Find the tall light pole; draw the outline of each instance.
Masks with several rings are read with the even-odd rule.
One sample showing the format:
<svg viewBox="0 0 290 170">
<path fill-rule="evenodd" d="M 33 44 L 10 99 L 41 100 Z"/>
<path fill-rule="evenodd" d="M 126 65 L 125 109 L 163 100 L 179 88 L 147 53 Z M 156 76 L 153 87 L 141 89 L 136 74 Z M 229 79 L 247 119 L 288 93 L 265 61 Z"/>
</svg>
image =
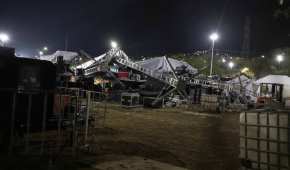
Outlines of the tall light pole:
<svg viewBox="0 0 290 170">
<path fill-rule="evenodd" d="M 210 40 L 212 40 L 211 56 L 211 60 L 210 71 L 210 76 L 212 76 L 213 70 L 213 62 L 214 52 L 214 48 L 215 42 L 219 37 L 217 33 L 213 33 L 209 36 Z"/>
<path fill-rule="evenodd" d="M 5 46 L 5 43 L 9 41 L 10 39 L 8 35 L 4 33 L 0 33 L 0 46 Z"/>
</svg>

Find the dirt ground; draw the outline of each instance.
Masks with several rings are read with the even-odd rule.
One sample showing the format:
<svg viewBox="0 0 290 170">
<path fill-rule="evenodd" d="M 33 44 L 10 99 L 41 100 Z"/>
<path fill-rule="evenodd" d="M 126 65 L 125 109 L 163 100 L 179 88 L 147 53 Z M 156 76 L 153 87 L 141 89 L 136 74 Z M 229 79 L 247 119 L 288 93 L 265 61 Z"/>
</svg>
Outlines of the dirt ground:
<svg viewBox="0 0 290 170">
<path fill-rule="evenodd" d="M 89 128 L 89 139 L 87 147 L 77 154 L 76 159 L 69 157 L 67 158 L 60 156 L 55 159 L 53 164 L 45 158 L 39 158 L 39 156 L 33 158 L 25 157 L 15 159 L 7 159 L 11 162 L 8 162 L 6 157 L 0 159 L 0 162 L 6 162 L 8 165 L 1 168 L 0 169 L 23 170 L 39 169 L 61 170 L 65 169 L 74 170 L 120 170 L 124 169 L 129 170 L 167 170 L 171 169 L 214 170 L 234 170 L 239 169 L 239 162 L 238 158 L 239 152 L 239 114 L 217 114 L 197 113 L 185 108 L 173 108 L 155 109 L 133 108 L 129 109 L 123 108 L 117 105 L 109 105 L 106 116 L 105 121 L 101 120 L 97 127 Z M 128 167 L 129 163 L 131 167 Z"/>
<path fill-rule="evenodd" d="M 121 160 L 131 156 L 137 156 L 158 161 L 180 167 L 195 170 L 232 170 L 239 169 L 239 162 L 238 158 L 239 150 L 239 114 L 216 114 L 196 113 L 184 108 L 150 109 L 138 108 L 134 108 L 128 109 L 117 106 L 109 106 L 108 112 L 106 116 L 104 128 L 100 128 L 91 130 L 91 142 L 89 152 L 97 155 L 96 160 L 96 164 L 111 161 Z"/>
</svg>

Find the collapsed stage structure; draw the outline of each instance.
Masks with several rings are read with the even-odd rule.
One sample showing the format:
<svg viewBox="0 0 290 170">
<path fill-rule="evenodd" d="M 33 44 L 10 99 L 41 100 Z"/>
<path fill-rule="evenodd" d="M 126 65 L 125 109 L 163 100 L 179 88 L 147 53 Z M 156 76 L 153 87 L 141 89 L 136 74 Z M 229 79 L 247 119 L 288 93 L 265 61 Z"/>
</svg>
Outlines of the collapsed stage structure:
<svg viewBox="0 0 290 170">
<path fill-rule="evenodd" d="M 226 106 L 232 103 L 246 105 L 250 102 L 254 95 L 250 94 L 240 78 L 235 79 L 241 82 L 236 85 L 237 81 L 233 82 L 210 78 L 199 75 L 198 70 L 189 65 L 188 63 L 163 56 L 140 61 L 133 61 L 124 51 L 119 48 L 113 48 L 100 56 L 94 57 L 81 50 L 79 54 L 71 52 L 56 52 L 55 54 L 47 56 L 42 56 L 41 59 L 50 61 L 58 65 L 66 65 L 66 69 L 62 69 L 62 78 L 59 79 L 64 81 L 60 85 L 82 86 L 80 87 L 93 90 L 101 90 L 110 94 L 111 98 L 121 102 L 124 106 L 134 106 L 142 104 L 153 107 L 162 105 L 166 103 L 169 105 L 175 105 L 179 103 L 196 104 L 201 104 L 215 111 L 223 111 Z M 236 78 L 242 75 L 237 73 Z M 230 96 L 230 100 L 226 99 Z"/>
</svg>

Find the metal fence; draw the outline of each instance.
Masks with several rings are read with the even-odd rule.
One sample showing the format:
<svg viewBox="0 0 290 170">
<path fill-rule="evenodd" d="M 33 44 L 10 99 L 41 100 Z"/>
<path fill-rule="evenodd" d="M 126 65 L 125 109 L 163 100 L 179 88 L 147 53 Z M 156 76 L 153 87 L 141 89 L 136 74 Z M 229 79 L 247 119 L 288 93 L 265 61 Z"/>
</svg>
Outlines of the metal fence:
<svg viewBox="0 0 290 170">
<path fill-rule="evenodd" d="M 105 122 L 107 107 L 106 97 L 103 93 L 84 90 L 76 88 L 59 88 L 55 90 L 35 91 L 30 90 L 25 91 L 21 91 L 10 89 L 0 89 L 1 107 L 1 114 L 2 120 L 0 120 L 1 127 L 0 132 L 0 154 L 19 155 L 75 155 L 79 149 L 86 145 L 88 136 L 94 133 L 94 128 L 103 127 Z"/>
<path fill-rule="evenodd" d="M 274 170 L 286 170 L 290 169 L 290 116 L 290 111 L 274 110 L 255 110 L 253 111 L 245 112 L 240 114 L 240 156 L 243 169 Z"/>
</svg>

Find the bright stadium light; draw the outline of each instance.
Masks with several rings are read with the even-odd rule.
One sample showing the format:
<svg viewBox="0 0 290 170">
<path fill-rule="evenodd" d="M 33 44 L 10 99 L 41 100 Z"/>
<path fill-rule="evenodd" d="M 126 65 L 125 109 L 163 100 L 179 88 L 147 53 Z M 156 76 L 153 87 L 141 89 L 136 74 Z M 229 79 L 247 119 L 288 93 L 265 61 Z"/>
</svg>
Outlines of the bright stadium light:
<svg viewBox="0 0 290 170">
<path fill-rule="evenodd" d="M 226 62 L 225 58 L 223 58 L 222 61 L 224 64 Z"/>
<path fill-rule="evenodd" d="M 118 47 L 118 43 L 114 41 L 111 41 L 111 47 L 115 49 L 116 48 Z"/>
<path fill-rule="evenodd" d="M 48 47 L 46 46 L 44 46 L 43 49 L 43 51 L 48 51 Z"/>
<path fill-rule="evenodd" d="M 231 61 L 228 63 L 229 68 L 232 69 L 233 68 L 235 64 Z"/>
<path fill-rule="evenodd" d="M 0 33 L 0 37 L 1 45 L 4 46 L 6 45 L 4 44 L 10 40 L 10 39 L 8 35 L 4 33 Z"/>
<path fill-rule="evenodd" d="M 216 41 L 219 37 L 220 36 L 216 33 L 212 33 L 210 36 L 210 38 L 212 41 Z"/>
<path fill-rule="evenodd" d="M 41 56 L 45 53 L 43 51 L 39 51 L 39 55 Z"/>
<path fill-rule="evenodd" d="M 279 64 L 284 60 L 284 56 L 280 54 L 276 56 L 276 60 Z"/>
</svg>

